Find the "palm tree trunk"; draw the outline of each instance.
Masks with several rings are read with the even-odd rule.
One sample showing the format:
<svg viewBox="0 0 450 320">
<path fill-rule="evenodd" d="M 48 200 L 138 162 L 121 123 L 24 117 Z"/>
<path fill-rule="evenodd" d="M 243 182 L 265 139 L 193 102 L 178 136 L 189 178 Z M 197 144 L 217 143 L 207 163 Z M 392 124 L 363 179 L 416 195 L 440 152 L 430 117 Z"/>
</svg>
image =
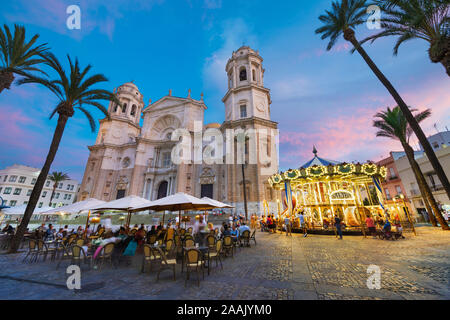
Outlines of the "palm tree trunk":
<svg viewBox="0 0 450 320">
<path fill-rule="evenodd" d="M 450 229 L 446 222 L 443 218 L 438 207 L 435 199 L 428 185 L 418 164 L 414 157 L 414 151 L 409 144 L 401 142 L 404 148 L 411 166 L 416 177 L 422 197 L 426 199 L 425 204 L 430 204 L 427 206 L 427 210 L 429 213 L 430 219 L 433 225 L 437 227 L 436 218 L 440 224 L 443 230 L 450 230 Z M 431 207 L 432 211 L 428 208 Z"/>
<path fill-rule="evenodd" d="M 65 126 L 69 116 L 60 114 L 58 118 L 58 122 L 54 133 L 50 148 L 44 165 L 38 177 L 35 185 L 32 192 L 22 220 L 12 241 L 9 253 L 13 253 L 17 252 L 29 222 L 34 211 L 42 190 L 44 186 L 46 180 L 52 163 L 54 159 L 64 132 Z"/>
<path fill-rule="evenodd" d="M 10 87 L 14 80 L 14 74 L 11 72 L 7 72 L 1 71 L 0 74 L 0 93 L 5 89 L 10 89 Z"/>
<path fill-rule="evenodd" d="M 57 184 L 59 183 L 55 182 L 53 186 L 52 195 L 51 193 L 50 201 L 50 205 L 51 203 L 55 193 L 56 187 L 57 189 Z"/>
<path fill-rule="evenodd" d="M 423 148 L 430 162 L 443 186 L 446 191 L 448 197 L 450 200 L 450 183 L 441 165 L 438 160 L 432 147 L 421 128 L 406 104 L 390 82 L 379 69 L 358 42 L 355 36 L 354 30 L 350 29 L 345 29 L 344 36 L 345 40 L 350 41 L 377 77 L 390 93 L 398 105 Z"/>
</svg>

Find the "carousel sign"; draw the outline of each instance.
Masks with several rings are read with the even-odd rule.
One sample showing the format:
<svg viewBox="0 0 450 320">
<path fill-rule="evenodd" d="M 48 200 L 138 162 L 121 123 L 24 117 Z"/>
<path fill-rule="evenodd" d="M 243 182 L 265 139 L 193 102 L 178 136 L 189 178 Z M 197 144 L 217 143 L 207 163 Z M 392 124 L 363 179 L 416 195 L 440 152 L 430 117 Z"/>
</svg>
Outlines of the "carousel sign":
<svg viewBox="0 0 450 320">
<path fill-rule="evenodd" d="M 352 194 L 350 191 L 344 190 L 338 190 L 333 192 L 330 195 L 330 199 L 333 200 L 339 201 L 348 200 L 354 200 L 353 192 Z"/>
</svg>

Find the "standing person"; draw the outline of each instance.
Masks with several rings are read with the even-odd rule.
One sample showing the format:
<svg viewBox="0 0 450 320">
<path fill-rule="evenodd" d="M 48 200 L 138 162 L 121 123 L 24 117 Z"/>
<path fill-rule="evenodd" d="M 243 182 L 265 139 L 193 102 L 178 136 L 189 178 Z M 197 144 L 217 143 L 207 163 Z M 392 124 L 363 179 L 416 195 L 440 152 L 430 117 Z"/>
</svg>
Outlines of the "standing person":
<svg viewBox="0 0 450 320">
<path fill-rule="evenodd" d="M 372 216 L 368 215 L 367 216 L 365 221 L 367 226 L 369 230 L 369 233 L 372 235 L 375 240 L 376 238 L 376 229 L 374 221 L 371 217 Z"/>
<path fill-rule="evenodd" d="M 336 230 L 339 236 L 339 240 L 342 240 L 343 238 L 342 231 L 341 220 L 336 214 L 335 216 L 335 224 Z"/>
<path fill-rule="evenodd" d="M 292 236 L 291 227 L 291 221 L 288 215 L 287 214 L 284 220 L 286 232 L 286 236 L 290 235 L 291 236 Z"/>
<path fill-rule="evenodd" d="M 307 230 L 304 216 L 303 212 L 301 212 L 299 217 L 300 221 L 300 228 L 302 228 L 304 233 L 303 237 L 307 237 Z"/>
</svg>

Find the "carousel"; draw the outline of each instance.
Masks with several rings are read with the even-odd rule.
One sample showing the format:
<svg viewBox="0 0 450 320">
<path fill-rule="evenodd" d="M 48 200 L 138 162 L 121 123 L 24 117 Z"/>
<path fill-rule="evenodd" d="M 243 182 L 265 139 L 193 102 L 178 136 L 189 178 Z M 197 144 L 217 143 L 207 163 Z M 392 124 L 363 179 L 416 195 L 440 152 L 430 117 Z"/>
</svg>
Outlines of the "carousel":
<svg viewBox="0 0 450 320">
<path fill-rule="evenodd" d="M 284 219 L 287 215 L 294 220 L 294 228 L 299 226 L 299 215 L 303 214 L 308 229 L 319 229 L 323 230 L 330 229 L 335 215 L 339 216 L 344 225 L 346 231 L 352 230 L 365 232 L 362 226 L 367 215 L 371 215 L 376 220 L 380 218 L 385 219 L 385 211 L 383 205 L 383 192 L 380 186 L 380 179 L 384 179 L 386 175 L 386 168 L 372 163 L 348 163 L 329 160 L 318 157 L 315 146 L 313 152 L 314 158 L 299 168 L 273 175 L 269 179 L 269 183 L 272 188 L 280 192 L 284 210 L 278 204 L 278 217 Z"/>
</svg>

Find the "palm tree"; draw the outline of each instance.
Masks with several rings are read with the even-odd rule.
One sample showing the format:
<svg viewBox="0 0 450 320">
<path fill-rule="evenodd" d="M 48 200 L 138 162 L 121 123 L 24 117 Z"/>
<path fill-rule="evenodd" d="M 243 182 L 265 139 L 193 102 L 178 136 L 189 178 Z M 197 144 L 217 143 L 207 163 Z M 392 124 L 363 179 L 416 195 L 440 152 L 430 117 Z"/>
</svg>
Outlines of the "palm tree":
<svg viewBox="0 0 450 320">
<path fill-rule="evenodd" d="M 68 180 L 70 179 L 68 175 L 66 173 L 54 171 L 49 175 L 48 179 L 54 183 L 52 193 L 50 199 L 50 206 L 51 204 L 51 203 L 55 193 L 55 191 L 59 183 L 63 181 Z"/>
<path fill-rule="evenodd" d="M 399 47 L 406 41 L 414 39 L 421 39 L 429 42 L 428 56 L 433 63 L 441 63 L 450 77 L 450 5 L 448 0 L 374 0 L 374 4 L 380 7 L 384 13 L 381 20 L 382 31 L 366 38 L 360 42 L 362 44 L 368 41 L 374 42 L 377 39 L 389 36 L 399 36 L 393 50 L 395 56 L 398 54 Z"/>
<path fill-rule="evenodd" d="M 48 49 L 45 44 L 34 46 L 40 35 L 34 35 L 29 42 L 25 42 L 25 29 L 23 26 L 15 25 L 14 36 L 11 33 L 7 25 L 4 25 L 4 31 L 0 26 L 0 59 L 1 63 L 0 68 L 0 93 L 5 89 L 9 89 L 15 78 L 13 74 L 26 77 L 29 75 L 28 71 L 34 71 L 43 72 L 35 66 L 45 61 L 41 58 L 46 55 Z"/>
<path fill-rule="evenodd" d="M 414 151 L 409 143 L 410 136 L 412 135 L 412 131 L 399 107 L 398 106 L 392 109 L 388 108 L 386 111 L 378 112 L 372 125 L 380 130 L 375 134 L 379 137 L 386 137 L 400 141 L 404 149 L 419 186 L 419 188 L 431 221 L 434 226 L 437 226 L 435 216 L 441 225 L 442 229 L 446 230 L 450 229 L 441 214 L 435 199 L 414 156 Z M 423 121 L 431 115 L 431 109 L 426 109 L 426 110 L 416 114 L 415 119 L 419 122 Z M 417 110 L 412 109 L 411 112 L 415 112 Z"/>
<path fill-rule="evenodd" d="M 326 11 L 326 14 L 320 16 L 319 20 L 325 24 L 316 30 L 316 34 L 322 34 L 321 39 L 331 38 L 326 50 L 331 50 L 341 34 L 343 34 L 345 40 L 349 41 L 362 57 L 380 81 L 386 88 L 394 99 L 404 115 L 409 125 L 417 137 L 437 175 L 447 193 L 448 198 L 450 199 L 450 183 L 431 146 L 424 133 L 406 104 L 393 86 L 368 55 L 356 38 L 354 29 L 367 21 L 363 18 L 366 14 L 366 0 L 342 0 L 332 2 L 332 11 Z"/>
<path fill-rule="evenodd" d="M 44 165 L 40 172 L 32 192 L 21 223 L 19 226 L 12 242 L 10 252 L 16 252 L 20 244 L 22 238 L 39 198 L 40 194 L 57 151 L 68 119 L 73 116 L 76 110 L 80 111 L 87 117 L 92 131 L 94 132 L 96 128 L 95 120 L 85 106 L 94 106 L 102 112 L 109 118 L 107 109 L 98 102 L 100 100 L 111 100 L 120 105 L 116 96 L 108 90 L 92 88 L 97 84 L 108 80 L 101 74 L 96 74 L 86 78 L 87 73 L 91 70 L 90 64 L 82 70 L 77 59 L 74 64 L 68 55 L 68 60 L 70 68 L 70 72 L 67 76 L 65 71 L 56 57 L 50 53 L 45 60 L 45 64 L 56 72 L 57 76 L 54 80 L 32 76 L 18 80 L 22 83 L 35 83 L 40 84 L 47 88 L 56 95 L 58 102 L 50 117 L 51 118 L 58 112 L 58 119 L 49 151 Z"/>
</svg>

